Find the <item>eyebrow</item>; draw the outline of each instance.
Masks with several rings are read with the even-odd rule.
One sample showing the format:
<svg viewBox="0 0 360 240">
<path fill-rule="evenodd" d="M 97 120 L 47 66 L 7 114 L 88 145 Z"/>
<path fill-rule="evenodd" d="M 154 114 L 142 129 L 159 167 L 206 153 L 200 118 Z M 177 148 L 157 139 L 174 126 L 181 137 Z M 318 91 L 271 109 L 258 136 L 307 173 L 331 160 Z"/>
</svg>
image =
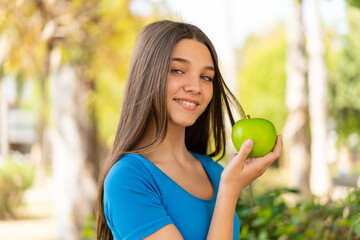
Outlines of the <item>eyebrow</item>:
<svg viewBox="0 0 360 240">
<path fill-rule="evenodd" d="M 177 57 L 173 58 L 172 57 L 172 61 L 175 61 L 187 64 L 191 64 L 189 63 L 191 62 L 186 59 L 181 58 Z M 215 73 L 215 71 L 214 67 L 210 66 L 205 66 L 204 68 L 208 70 L 214 71 Z"/>
</svg>

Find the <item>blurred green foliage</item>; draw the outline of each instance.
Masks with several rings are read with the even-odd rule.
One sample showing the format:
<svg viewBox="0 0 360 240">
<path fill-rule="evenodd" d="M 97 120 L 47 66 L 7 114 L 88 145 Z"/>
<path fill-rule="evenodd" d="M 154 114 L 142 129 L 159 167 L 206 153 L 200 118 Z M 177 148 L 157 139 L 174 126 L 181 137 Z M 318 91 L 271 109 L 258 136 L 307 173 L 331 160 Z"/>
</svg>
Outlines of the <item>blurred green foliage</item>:
<svg viewBox="0 0 360 240">
<path fill-rule="evenodd" d="M 22 160 L 20 161 L 15 158 L 10 158 L 4 162 L 4 164 L 0 166 L 0 219 L 13 219 L 17 217 L 16 212 L 17 208 L 23 204 L 23 196 L 25 191 L 30 188 L 34 180 L 35 168 L 33 165 Z"/>
<path fill-rule="evenodd" d="M 351 240 L 360 239 L 360 214 L 359 210 L 360 202 L 360 189 L 350 192 L 346 199 L 335 201 L 330 201 L 325 204 L 320 204 L 317 199 L 312 197 L 301 202 L 292 207 L 286 202 L 284 196 L 288 196 L 294 194 L 298 194 L 297 190 L 285 188 L 278 188 L 261 195 L 254 200 L 254 206 L 252 207 L 248 196 L 242 194 L 237 206 L 237 211 L 240 221 L 241 227 L 239 239 L 254 240 L 277 239 L 285 240 L 322 239 L 342 239 Z"/>
<path fill-rule="evenodd" d="M 83 240 L 95 240 L 96 238 L 96 219 L 95 215 L 90 215 L 87 219 L 85 223 L 84 224 L 81 235 Z"/>
<path fill-rule="evenodd" d="M 88 73 L 89 78 L 94 79 L 95 85 L 95 91 L 90 92 L 89 101 L 89 111 L 94 112 L 98 123 L 98 129 L 101 137 L 107 147 L 111 145 L 116 132 L 117 124 L 119 120 L 120 112 L 127 74 L 131 56 L 137 34 L 143 26 L 152 21 L 155 17 L 144 18 L 132 15 L 128 7 L 129 1 L 112 1 L 103 4 L 103 8 L 100 8 L 99 15 L 99 22 L 95 25 L 88 26 L 94 31 L 91 35 L 97 37 L 96 42 L 90 47 L 94 50 L 92 60 L 89 62 Z"/>
<path fill-rule="evenodd" d="M 355 7 L 360 8 L 360 0 L 346 0 L 347 3 L 351 6 Z"/>
<path fill-rule="evenodd" d="M 335 123 L 335 129 L 338 135 L 338 143 L 341 145 L 349 145 L 348 142 L 349 136 L 355 133 L 359 135 L 360 131 L 360 75 L 360 8 L 348 7 L 347 11 L 348 25 L 348 31 L 345 36 L 336 38 L 329 44 L 327 53 L 328 77 L 329 114 Z"/>
<path fill-rule="evenodd" d="M 45 122 L 38 123 L 51 125 L 51 93 L 49 83 L 51 70 L 50 59 L 56 57 L 52 52 L 55 48 L 61 51 L 60 65 L 69 65 L 74 68 L 82 86 L 79 86 L 79 94 L 84 94 L 83 106 L 96 124 L 101 143 L 109 147 L 115 133 L 119 116 L 128 66 L 136 36 L 140 29 L 148 23 L 158 18 L 154 15 L 145 17 L 139 16 L 134 16 L 129 9 L 130 0 L 111 1 L 107 0 L 71 1 L 52 1 L 48 2 L 0 0 L 0 36 L 7 40 L 9 50 L 5 56 L 4 62 L 0 64 L 0 82 L 3 76 L 13 76 L 17 83 L 17 92 L 22 93 L 25 86 L 30 93 L 32 99 L 23 99 L 21 93 L 16 102 L 17 107 L 34 109 Z M 80 89 L 87 89 L 86 93 L 81 92 Z"/>
<path fill-rule="evenodd" d="M 285 101 L 286 75 L 285 69 L 286 55 L 286 44 L 285 31 L 283 27 L 279 26 L 267 34 L 259 36 L 253 35 L 248 38 L 243 47 L 240 53 L 242 57 L 242 65 L 239 71 L 239 99 L 246 113 L 253 117 L 258 117 L 265 118 L 273 122 L 278 132 L 281 132 L 286 120 L 287 112 Z"/>
</svg>

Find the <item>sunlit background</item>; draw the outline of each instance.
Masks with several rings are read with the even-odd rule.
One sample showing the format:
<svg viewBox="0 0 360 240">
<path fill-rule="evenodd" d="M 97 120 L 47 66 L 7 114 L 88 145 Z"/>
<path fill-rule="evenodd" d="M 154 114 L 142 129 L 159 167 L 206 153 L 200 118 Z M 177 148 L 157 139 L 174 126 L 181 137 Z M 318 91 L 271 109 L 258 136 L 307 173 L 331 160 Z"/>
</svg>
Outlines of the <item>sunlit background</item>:
<svg viewBox="0 0 360 240">
<path fill-rule="evenodd" d="M 284 140 L 283 156 L 262 177 L 253 183 L 254 201 L 252 208 L 248 188 L 241 194 L 237 210 L 241 224 L 240 239 L 360 239 L 360 162 L 359 158 L 360 110 L 360 0 L 255 0 L 251 1 L 231 0 L 37 0 L 1 0 L 0 5 L 0 239 L 45 239 L 96 239 L 94 207 L 97 190 L 97 177 L 115 135 L 129 63 L 137 32 L 148 23 L 161 19 L 179 20 L 197 25 L 209 36 L 217 49 L 222 72 L 228 85 L 239 100 L 247 114 L 272 120 Z M 235 150 L 230 141 L 228 156 Z M 226 166 L 227 158 L 220 162 Z"/>
</svg>

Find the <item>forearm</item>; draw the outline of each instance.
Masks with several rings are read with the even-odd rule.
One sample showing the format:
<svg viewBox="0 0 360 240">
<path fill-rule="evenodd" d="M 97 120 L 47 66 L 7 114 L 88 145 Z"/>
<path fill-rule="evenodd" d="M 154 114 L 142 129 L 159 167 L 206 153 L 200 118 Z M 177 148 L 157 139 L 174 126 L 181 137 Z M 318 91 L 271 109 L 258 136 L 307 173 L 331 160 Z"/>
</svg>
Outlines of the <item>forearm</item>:
<svg viewBox="0 0 360 240">
<path fill-rule="evenodd" d="M 218 193 L 215 207 L 212 219 L 207 238 L 209 240 L 215 239 L 216 240 L 220 239 L 227 240 L 227 239 L 232 240 L 233 238 L 234 219 L 234 215 L 238 198 L 238 194 L 228 194 L 225 188 L 220 185 Z"/>
</svg>

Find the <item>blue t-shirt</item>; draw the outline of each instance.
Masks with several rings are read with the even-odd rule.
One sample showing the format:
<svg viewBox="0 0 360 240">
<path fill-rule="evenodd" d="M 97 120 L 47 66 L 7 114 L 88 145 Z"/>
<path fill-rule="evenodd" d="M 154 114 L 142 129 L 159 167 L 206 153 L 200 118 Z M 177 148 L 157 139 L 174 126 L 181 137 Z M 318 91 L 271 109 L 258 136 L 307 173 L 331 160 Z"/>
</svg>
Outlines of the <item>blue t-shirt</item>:
<svg viewBox="0 0 360 240">
<path fill-rule="evenodd" d="M 105 180 L 104 187 L 104 209 L 107 222 L 115 239 L 142 239 L 163 227 L 171 223 L 175 225 L 185 240 L 199 240 L 206 239 L 215 205 L 221 174 L 223 167 L 214 161 L 208 156 L 193 153 L 194 157 L 200 161 L 212 182 L 215 192 L 213 198 L 209 200 L 200 199 L 191 194 L 184 189 L 163 172 L 154 164 L 142 156 L 137 154 L 125 154 L 110 170 Z M 240 227 L 238 216 L 234 212 L 234 226 L 233 239 L 238 239 Z"/>
</svg>

